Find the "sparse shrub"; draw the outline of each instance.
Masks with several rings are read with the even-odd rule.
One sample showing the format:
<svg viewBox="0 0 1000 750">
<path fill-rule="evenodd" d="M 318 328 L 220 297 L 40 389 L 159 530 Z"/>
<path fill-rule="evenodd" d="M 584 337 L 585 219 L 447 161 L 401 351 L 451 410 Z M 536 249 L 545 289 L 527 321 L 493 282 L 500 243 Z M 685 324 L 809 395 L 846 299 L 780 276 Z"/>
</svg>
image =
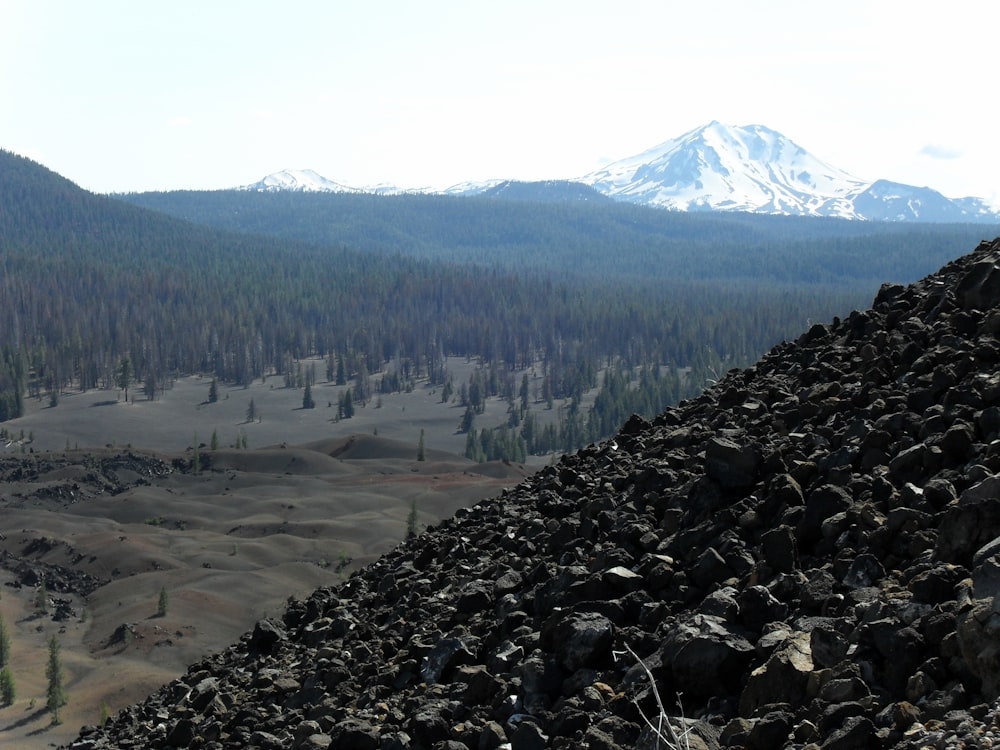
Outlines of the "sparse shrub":
<svg viewBox="0 0 1000 750">
<path fill-rule="evenodd" d="M 339 574 L 343 572 L 348 567 L 352 561 L 352 559 L 345 550 L 341 550 L 335 572 Z"/>
<path fill-rule="evenodd" d="M 416 538 L 418 526 L 418 513 L 415 499 L 411 501 L 411 508 L 407 520 L 407 529 L 406 538 L 409 539 Z"/>
<path fill-rule="evenodd" d="M 44 614 L 48 612 L 48 597 L 47 586 L 44 577 L 40 581 L 35 597 L 35 607 L 38 612 Z"/>
</svg>

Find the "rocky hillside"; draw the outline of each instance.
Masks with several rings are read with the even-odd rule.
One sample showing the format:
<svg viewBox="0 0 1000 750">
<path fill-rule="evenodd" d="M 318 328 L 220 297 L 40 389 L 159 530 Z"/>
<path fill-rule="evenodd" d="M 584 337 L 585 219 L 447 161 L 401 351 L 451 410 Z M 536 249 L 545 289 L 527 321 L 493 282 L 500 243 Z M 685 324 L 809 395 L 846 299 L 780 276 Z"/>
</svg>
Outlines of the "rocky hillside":
<svg viewBox="0 0 1000 750">
<path fill-rule="evenodd" d="M 1000 615 L 992 603 L 1000 582 L 1000 248 L 997 239 L 910 287 L 885 285 L 868 311 L 852 313 L 775 348 L 751 369 L 731 372 L 707 393 L 646 422 L 634 416 L 614 439 L 570 456 L 524 483 L 405 543 L 337 588 L 317 590 L 307 601 L 290 601 L 282 620 L 265 621 L 226 651 L 192 666 L 186 675 L 98 728 L 85 728 L 72 748 L 291 748 L 471 750 L 565 748 L 848 748 L 991 747 L 1000 737 L 993 724 L 1000 685 Z M 658 741 L 642 715 L 681 736 L 679 740 Z"/>
</svg>

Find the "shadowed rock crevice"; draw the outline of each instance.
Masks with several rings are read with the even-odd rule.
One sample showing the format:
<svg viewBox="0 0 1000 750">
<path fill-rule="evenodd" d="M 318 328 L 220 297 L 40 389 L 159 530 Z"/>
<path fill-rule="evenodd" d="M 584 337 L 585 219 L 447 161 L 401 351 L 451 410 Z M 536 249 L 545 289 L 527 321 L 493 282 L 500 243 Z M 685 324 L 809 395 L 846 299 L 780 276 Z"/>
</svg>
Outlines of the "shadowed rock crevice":
<svg viewBox="0 0 1000 750">
<path fill-rule="evenodd" d="M 654 748 L 657 743 L 641 718 L 658 710 L 646 667 L 677 728 L 690 731 L 691 747 L 910 748 L 984 745 L 991 741 L 1000 681 L 1000 638 L 995 627 L 1000 577 L 1000 242 L 994 240 L 912 286 L 883 285 L 870 310 L 812 327 L 797 340 L 776 346 L 752 368 L 731 372 L 709 391 L 648 421 L 632 417 L 614 439 L 568 456 L 517 487 L 465 511 L 400 546 L 341 585 L 289 603 L 281 622 L 265 622 L 225 652 L 202 661 L 143 703 L 125 709 L 101 729 L 87 728 L 72 747 L 335 748 L 401 749 Z"/>
</svg>

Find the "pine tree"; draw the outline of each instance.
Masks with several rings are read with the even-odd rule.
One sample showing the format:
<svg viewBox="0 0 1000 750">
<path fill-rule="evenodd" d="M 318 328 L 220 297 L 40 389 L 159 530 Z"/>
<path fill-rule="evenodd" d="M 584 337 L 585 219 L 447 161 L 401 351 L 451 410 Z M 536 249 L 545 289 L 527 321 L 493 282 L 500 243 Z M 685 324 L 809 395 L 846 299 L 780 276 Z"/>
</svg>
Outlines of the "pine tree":
<svg viewBox="0 0 1000 750">
<path fill-rule="evenodd" d="M 459 433 L 468 433 L 472 428 L 474 423 L 475 413 L 471 404 L 466 409 L 460 422 L 459 429 Z"/>
<path fill-rule="evenodd" d="M 11 652 L 11 642 L 10 635 L 2 616 L 0 616 L 0 668 L 6 667 L 10 664 Z"/>
<path fill-rule="evenodd" d="M 417 454 L 417 461 L 425 461 L 425 447 L 424 430 L 423 427 L 420 431 Z"/>
<path fill-rule="evenodd" d="M 4 705 L 10 706 L 14 703 L 16 696 L 16 691 L 12 672 L 9 667 L 5 665 L 0 670 L 0 701 Z"/>
<path fill-rule="evenodd" d="M 302 409 L 311 409 L 315 408 L 315 402 L 312 395 L 311 386 L 307 381 L 306 383 L 303 396 Z"/>
<path fill-rule="evenodd" d="M 124 390 L 125 394 L 125 401 L 128 402 L 128 387 L 131 381 L 133 373 L 132 369 L 132 365 L 129 357 L 125 356 L 121 360 L 116 374 L 117 378 L 117 384 L 119 388 Z"/>
<path fill-rule="evenodd" d="M 210 442 L 210 450 L 215 451 L 219 449 L 219 439 L 218 435 L 217 430 L 213 430 Z"/>
<path fill-rule="evenodd" d="M 169 596 L 165 586 L 160 589 L 157 608 L 157 617 L 165 617 L 167 613 L 169 602 Z"/>
<path fill-rule="evenodd" d="M 210 385 L 208 396 L 208 403 L 216 403 L 218 400 L 218 391 L 217 380 L 213 378 Z"/>
<path fill-rule="evenodd" d="M 353 396 L 349 387 L 342 395 L 339 401 L 338 412 L 338 416 L 343 419 L 351 418 L 354 413 Z"/>
<path fill-rule="evenodd" d="M 48 683 L 46 693 L 47 698 L 46 707 L 52 715 L 52 724 L 61 724 L 60 708 L 67 703 L 67 698 L 63 684 L 63 675 L 61 662 L 59 654 L 60 650 L 60 645 L 56 637 L 52 636 L 49 641 L 48 648 L 48 660 L 46 668 L 46 676 Z"/>
<path fill-rule="evenodd" d="M 255 421 L 257 416 L 257 412 L 254 400 L 251 398 L 246 414 L 246 419 L 247 423 Z"/>
</svg>

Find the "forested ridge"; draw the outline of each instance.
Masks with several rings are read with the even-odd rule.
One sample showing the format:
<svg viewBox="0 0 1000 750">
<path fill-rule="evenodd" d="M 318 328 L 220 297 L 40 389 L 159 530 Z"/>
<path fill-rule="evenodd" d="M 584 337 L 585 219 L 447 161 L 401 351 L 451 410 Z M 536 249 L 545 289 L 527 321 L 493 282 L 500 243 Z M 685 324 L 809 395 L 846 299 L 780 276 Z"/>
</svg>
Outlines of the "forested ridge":
<svg viewBox="0 0 1000 750">
<path fill-rule="evenodd" d="M 346 242 L 264 237 L 265 226 L 240 226 L 259 234 L 204 227 L 108 197 L 93 195 L 30 160 L 0 151 L 0 420 L 20 415 L 24 397 L 49 398 L 54 406 L 63 390 L 120 387 L 123 371 L 136 392 L 153 398 L 178 375 L 203 372 L 233 385 L 288 372 L 302 357 L 327 357 L 329 370 L 351 378 L 383 372 L 381 386 L 403 387 L 416 376 L 446 382 L 445 356 L 480 357 L 492 372 L 500 372 L 489 395 L 511 394 L 513 371 L 531 366 L 544 377 L 547 398 L 574 398 L 567 415 L 576 422 L 558 441 L 565 446 L 588 439 L 610 418 L 574 413 L 581 391 L 599 384 L 598 373 L 610 363 L 627 374 L 642 366 L 649 372 L 686 373 L 669 396 L 686 397 L 728 367 L 742 365 L 809 323 L 865 306 L 875 291 L 873 283 L 783 283 L 778 269 L 748 275 L 677 269 L 676 279 L 662 270 L 675 261 L 663 255 L 648 274 L 598 272 L 583 259 L 574 264 L 572 236 L 563 250 L 541 255 L 531 246 L 533 262 L 505 263 L 507 242 L 496 240 L 497 256 L 476 254 L 448 263 L 437 253 L 408 253 L 389 243 L 379 252 L 351 249 Z M 639 264 L 610 228 L 582 224 L 576 237 L 590 236 L 601 254 Z M 500 202 L 493 205 L 495 231 L 530 239 L 538 222 L 522 223 Z M 482 248 L 494 239 L 476 236 L 479 219 L 465 226 L 460 201 L 451 203 L 446 223 Z M 707 239 L 694 242 L 705 269 L 726 266 L 726 255 L 712 255 Z M 645 378 L 654 389 L 630 403 L 665 390 L 662 381 Z M 430 209 L 422 220 L 441 229 L 443 220 Z M 557 264 L 586 271 L 563 279 Z M 421 198 L 409 206 L 437 206 L 437 199 Z M 627 402 L 621 397 L 610 408 L 616 416 Z M 748 267 L 768 266 L 762 252 Z M 390 221 L 381 225 L 387 237 L 395 231 Z M 277 196 L 279 202 L 309 196 Z M 525 209 L 545 216 L 540 205 Z M 739 235 L 739 223 L 725 230 Z"/>
<path fill-rule="evenodd" d="M 346 245 L 363 251 L 492 266 L 535 273 L 543 271 L 566 276 L 629 279 L 734 281 L 746 283 L 869 285 L 868 303 L 880 283 L 914 281 L 1000 228 L 972 224 L 960 225 L 863 222 L 824 218 L 787 217 L 740 213 L 685 213 L 610 201 L 556 200 L 540 200 L 546 185 L 479 196 L 395 195 L 230 191 L 186 191 L 118 195 L 118 199 L 218 228 L 266 234 L 328 246 Z M 536 201 L 503 197 L 522 194 L 540 196 Z"/>
</svg>

